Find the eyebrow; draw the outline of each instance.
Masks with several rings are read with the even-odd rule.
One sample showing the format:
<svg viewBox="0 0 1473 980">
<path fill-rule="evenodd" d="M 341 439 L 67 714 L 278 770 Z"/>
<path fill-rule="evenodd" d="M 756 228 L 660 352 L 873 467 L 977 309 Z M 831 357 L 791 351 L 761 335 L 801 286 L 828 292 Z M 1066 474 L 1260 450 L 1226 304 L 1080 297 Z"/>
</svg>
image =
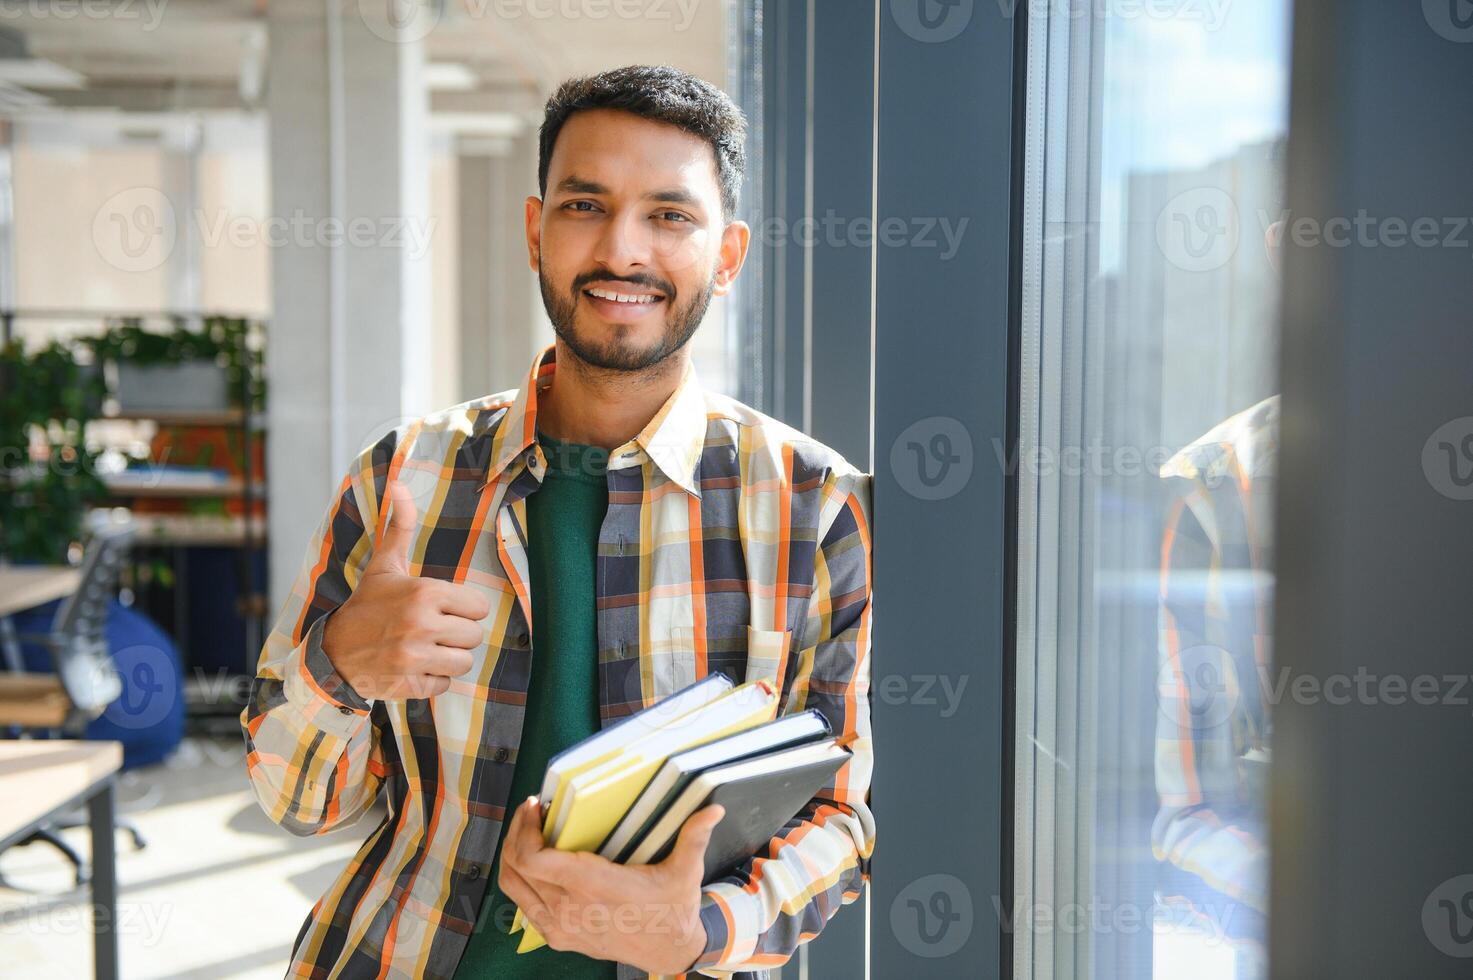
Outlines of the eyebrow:
<svg viewBox="0 0 1473 980">
<path fill-rule="evenodd" d="M 690 206 L 699 206 L 700 202 L 696 195 L 682 188 L 675 187 L 656 190 L 645 193 L 643 199 L 666 203 L 682 204 Z M 559 182 L 555 189 L 560 192 L 605 195 L 611 192 L 607 187 L 594 181 L 581 178 L 575 175 L 570 175 Z"/>
</svg>

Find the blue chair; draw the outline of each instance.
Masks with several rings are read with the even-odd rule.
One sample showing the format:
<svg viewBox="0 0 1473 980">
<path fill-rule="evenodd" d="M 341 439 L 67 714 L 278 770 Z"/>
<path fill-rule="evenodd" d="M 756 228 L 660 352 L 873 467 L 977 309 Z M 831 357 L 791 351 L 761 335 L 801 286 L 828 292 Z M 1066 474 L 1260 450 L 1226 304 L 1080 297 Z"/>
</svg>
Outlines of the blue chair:
<svg viewBox="0 0 1473 980">
<path fill-rule="evenodd" d="M 80 582 L 74 595 L 15 616 L 21 642 L 21 672 L 0 673 L 0 727 L 10 727 L 23 737 L 58 737 L 115 740 L 124 743 L 124 770 L 166 758 L 180 742 L 183 732 L 183 704 L 178 655 L 167 635 L 145 616 L 117 602 L 113 595 L 135 533 L 134 524 L 120 512 L 95 511 L 88 520 Z M 80 816 L 54 821 L 16 846 L 42 839 L 61 851 L 75 866 L 78 885 L 88 880 L 87 865 L 56 831 L 87 822 Z M 137 827 L 122 819 L 116 825 L 130 833 L 138 849 L 146 845 Z"/>
</svg>

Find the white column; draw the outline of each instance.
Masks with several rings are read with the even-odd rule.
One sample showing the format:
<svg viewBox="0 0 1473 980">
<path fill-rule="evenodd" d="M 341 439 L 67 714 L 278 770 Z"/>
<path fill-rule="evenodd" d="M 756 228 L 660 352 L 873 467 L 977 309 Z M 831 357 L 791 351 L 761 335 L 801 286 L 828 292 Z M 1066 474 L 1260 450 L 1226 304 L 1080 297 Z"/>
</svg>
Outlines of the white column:
<svg viewBox="0 0 1473 980">
<path fill-rule="evenodd" d="M 501 224 L 505 237 L 507 279 L 501 335 L 501 357 L 513 374 L 503 387 L 522 385 L 534 354 L 553 340 L 554 334 L 540 295 L 536 273 L 529 269 L 524 214 L 524 201 L 527 196 L 537 194 L 538 132 L 533 126 L 510 142 L 510 152 L 502 159 L 499 185 L 503 190 L 506 215 Z"/>
<path fill-rule="evenodd" d="M 457 259 L 457 285 L 459 297 L 460 373 L 458 380 L 459 400 L 467 400 L 498 390 L 494 383 L 492 329 L 497 317 L 495 310 L 503 295 L 507 269 L 501 251 L 502 238 L 493 217 L 499 195 L 493 185 L 494 157 L 505 152 L 505 141 L 479 140 L 460 144 L 456 159 L 458 196 L 457 205 L 459 244 Z"/>
<path fill-rule="evenodd" d="M 428 104 L 423 79 L 423 48 L 418 36 L 395 31 L 386 14 L 370 22 L 375 3 L 274 0 L 269 9 L 268 111 L 270 115 L 273 307 L 268 347 L 270 598 L 273 613 L 279 608 L 299 568 L 309 536 L 354 455 L 366 444 L 403 421 L 428 410 L 428 235 L 434 232 L 428 213 L 425 129 Z"/>
<path fill-rule="evenodd" d="M 528 265 L 523 205 L 527 196 L 537 194 L 537 130 L 531 126 L 513 139 L 463 141 L 458 169 L 460 180 L 460 295 L 463 398 L 471 398 L 522 385 L 535 352 L 552 341 L 553 333 L 542 303 L 536 277 Z"/>
</svg>

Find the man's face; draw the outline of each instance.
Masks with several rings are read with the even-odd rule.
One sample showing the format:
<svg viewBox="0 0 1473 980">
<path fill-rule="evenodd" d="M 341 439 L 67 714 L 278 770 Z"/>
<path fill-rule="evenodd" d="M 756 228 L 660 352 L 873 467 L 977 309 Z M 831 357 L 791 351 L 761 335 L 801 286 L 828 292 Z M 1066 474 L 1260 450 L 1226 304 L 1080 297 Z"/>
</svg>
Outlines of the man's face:
<svg viewBox="0 0 1473 980">
<path fill-rule="evenodd" d="M 724 225 L 714 153 L 707 141 L 674 127 L 615 110 L 589 110 L 574 114 L 560 130 L 549 164 L 545 199 L 528 198 L 526 212 L 530 263 L 538 273 L 543 301 L 558 337 L 580 359 L 596 367 L 633 372 L 649 368 L 681 349 L 703 319 L 712 296 L 727 293 L 747 251 L 748 231 L 742 222 Z"/>
</svg>

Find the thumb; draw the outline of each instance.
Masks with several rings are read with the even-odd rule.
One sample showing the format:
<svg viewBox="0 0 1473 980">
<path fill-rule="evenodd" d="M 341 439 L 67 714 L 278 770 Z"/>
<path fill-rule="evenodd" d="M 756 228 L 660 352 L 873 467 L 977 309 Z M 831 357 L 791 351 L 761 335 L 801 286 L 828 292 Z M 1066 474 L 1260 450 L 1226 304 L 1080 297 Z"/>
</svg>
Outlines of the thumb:
<svg viewBox="0 0 1473 980">
<path fill-rule="evenodd" d="M 371 563 L 376 571 L 390 570 L 408 574 L 408 552 L 417 519 L 417 510 L 409 489 L 396 479 L 389 483 L 386 496 L 391 502 L 390 517 L 379 546 L 375 553 Z"/>
<path fill-rule="evenodd" d="M 706 850 L 715 827 L 720 823 L 725 814 L 724 806 L 713 804 L 702 808 L 686 820 L 678 837 L 676 844 L 667 860 L 677 868 L 692 868 L 697 877 L 702 876 Z"/>
</svg>

